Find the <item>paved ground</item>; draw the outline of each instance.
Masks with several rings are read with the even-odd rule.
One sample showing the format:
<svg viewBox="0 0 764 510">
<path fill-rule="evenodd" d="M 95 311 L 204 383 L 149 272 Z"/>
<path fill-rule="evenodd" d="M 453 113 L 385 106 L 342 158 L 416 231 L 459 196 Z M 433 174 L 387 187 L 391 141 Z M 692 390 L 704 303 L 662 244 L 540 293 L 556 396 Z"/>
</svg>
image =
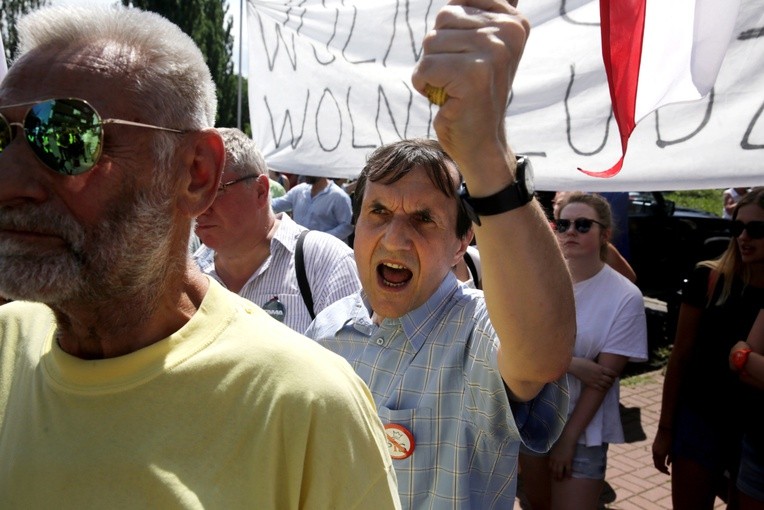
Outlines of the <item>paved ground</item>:
<svg viewBox="0 0 764 510">
<path fill-rule="evenodd" d="M 608 468 L 606 478 L 607 486 L 603 494 L 603 509 L 636 510 L 671 509 L 671 494 L 669 477 L 657 471 L 652 464 L 651 447 L 656 430 L 660 411 L 663 379 L 662 370 L 642 374 L 628 379 L 621 384 L 621 403 L 623 407 L 624 427 L 627 443 L 618 445 L 611 445 L 608 456 Z M 725 507 L 724 503 L 717 498 L 715 508 L 720 510 Z M 522 510 L 523 506 L 519 498 L 514 505 L 514 510 Z"/>
</svg>

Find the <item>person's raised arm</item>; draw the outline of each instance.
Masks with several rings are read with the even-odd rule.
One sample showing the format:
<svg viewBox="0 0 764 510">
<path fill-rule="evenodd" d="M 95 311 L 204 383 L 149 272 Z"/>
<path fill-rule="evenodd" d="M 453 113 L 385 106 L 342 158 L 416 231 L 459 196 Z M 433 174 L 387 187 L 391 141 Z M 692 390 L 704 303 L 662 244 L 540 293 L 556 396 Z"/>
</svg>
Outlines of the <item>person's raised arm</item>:
<svg viewBox="0 0 764 510">
<path fill-rule="evenodd" d="M 516 160 L 507 140 L 504 120 L 510 90 L 530 29 L 527 19 L 505 0 L 453 0 L 438 13 L 434 28 L 425 38 L 423 55 L 414 72 L 411 83 L 424 96 L 429 85 L 443 88 L 448 97 L 434 118 L 434 127 L 441 144 L 458 165 L 472 197 L 488 197 L 506 188 L 515 180 Z M 503 379 L 516 398 L 522 400 L 533 398 L 545 384 L 562 376 L 568 367 L 575 337 L 575 314 L 571 281 L 558 245 L 539 204 L 535 201 L 501 214 L 480 217 L 481 226 L 474 226 L 480 248 L 485 296 L 490 318 L 500 339 L 499 366 Z"/>
</svg>

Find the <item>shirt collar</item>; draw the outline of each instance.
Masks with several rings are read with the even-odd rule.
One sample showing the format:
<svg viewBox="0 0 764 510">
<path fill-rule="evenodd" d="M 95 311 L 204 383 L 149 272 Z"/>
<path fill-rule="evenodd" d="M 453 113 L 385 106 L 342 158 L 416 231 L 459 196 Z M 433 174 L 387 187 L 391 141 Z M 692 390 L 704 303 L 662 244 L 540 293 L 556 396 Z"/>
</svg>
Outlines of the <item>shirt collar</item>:
<svg viewBox="0 0 764 510">
<path fill-rule="evenodd" d="M 299 225 L 290 218 L 287 214 L 282 212 L 277 214 L 276 218 L 281 221 L 277 229 L 271 242 L 271 246 L 273 246 L 273 241 L 277 242 L 290 252 L 294 252 L 296 245 L 295 241 L 299 236 L 302 229 Z"/>
<path fill-rule="evenodd" d="M 445 307 L 459 287 L 459 282 L 453 273 L 449 271 L 438 288 L 423 305 L 399 318 L 385 318 L 382 324 L 391 325 L 400 324 L 407 338 L 415 350 L 420 350 L 426 339 L 440 321 Z M 375 328 L 371 319 L 372 309 L 365 293 L 361 292 L 360 299 L 356 301 L 355 306 L 351 313 L 351 319 L 345 322 L 344 326 L 351 326 L 358 332 L 367 336 L 371 336 Z"/>
<path fill-rule="evenodd" d="M 453 273 L 449 271 L 438 288 L 422 306 L 406 314 L 399 319 L 402 325 L 404 332 L 414 348 L 418 351 L 422 346 L 427 338 L 442 318 L 443 312 L 447 304 L 458 288 L 459 284 L 458 280 Z"/>
<path fill-rule="evenodd" d="M 331 191 L 332 186 L 335 185 L 333 181 L 334 180 L 328 179 L 328 181 L 327 186 L 326 186 L 315 195 L 314 199 L 319 196 L 325 194 L 330 193 Z M 309 193 L 311 193 L 313 188 L 309 189 Z"/>
</svg>

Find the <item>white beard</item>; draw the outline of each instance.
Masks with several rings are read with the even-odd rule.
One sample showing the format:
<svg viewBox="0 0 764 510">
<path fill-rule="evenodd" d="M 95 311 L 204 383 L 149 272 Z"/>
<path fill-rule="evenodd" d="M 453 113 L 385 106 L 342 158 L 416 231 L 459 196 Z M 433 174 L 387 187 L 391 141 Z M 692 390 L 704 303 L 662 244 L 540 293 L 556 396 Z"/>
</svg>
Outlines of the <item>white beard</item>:
<svg viewBox="0 0 764 510">
<path fill-rule="evenodd" d="M 150 191 L 142 192 L 131 191 L 129 186 L 125 186 L 117 204 L 104 219 L 91 229 L 86 229 L 71 217 L 58 215 L 46 205 L 24 205 L 0 209 L 0 229 L 11 228 L 58 235 L 66 242 L 62 249 L 36 254 L 33 246 L 8 240 L 0 240 L 0 294 L 10 299 L 37 301 L 52 305 L 71 301 L 104 304 L 116 296 L 119 300 L 142 296 L 137 301 L 149 311 L 155 304 L 170 266 L 178 257 L 173 254 L 173 201 L 169 186 L 154 182 Z"/>
</svg>

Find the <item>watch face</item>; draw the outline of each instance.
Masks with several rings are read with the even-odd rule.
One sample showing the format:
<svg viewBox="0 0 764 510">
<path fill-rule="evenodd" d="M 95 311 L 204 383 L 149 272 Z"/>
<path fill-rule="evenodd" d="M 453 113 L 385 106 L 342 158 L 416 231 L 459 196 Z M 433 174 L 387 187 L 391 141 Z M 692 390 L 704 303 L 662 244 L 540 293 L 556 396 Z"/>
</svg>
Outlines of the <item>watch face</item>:
<svg viewBox="0 0 764 510">
<path fill-rule="evenodd" d="M 535 187 L 534 174 L 530 159 L 523 157 L 525 170 L 524 175 L 524 180 L 527 191 L 529 195 L 533 195 L 535 192 Z"/>
</svg>

